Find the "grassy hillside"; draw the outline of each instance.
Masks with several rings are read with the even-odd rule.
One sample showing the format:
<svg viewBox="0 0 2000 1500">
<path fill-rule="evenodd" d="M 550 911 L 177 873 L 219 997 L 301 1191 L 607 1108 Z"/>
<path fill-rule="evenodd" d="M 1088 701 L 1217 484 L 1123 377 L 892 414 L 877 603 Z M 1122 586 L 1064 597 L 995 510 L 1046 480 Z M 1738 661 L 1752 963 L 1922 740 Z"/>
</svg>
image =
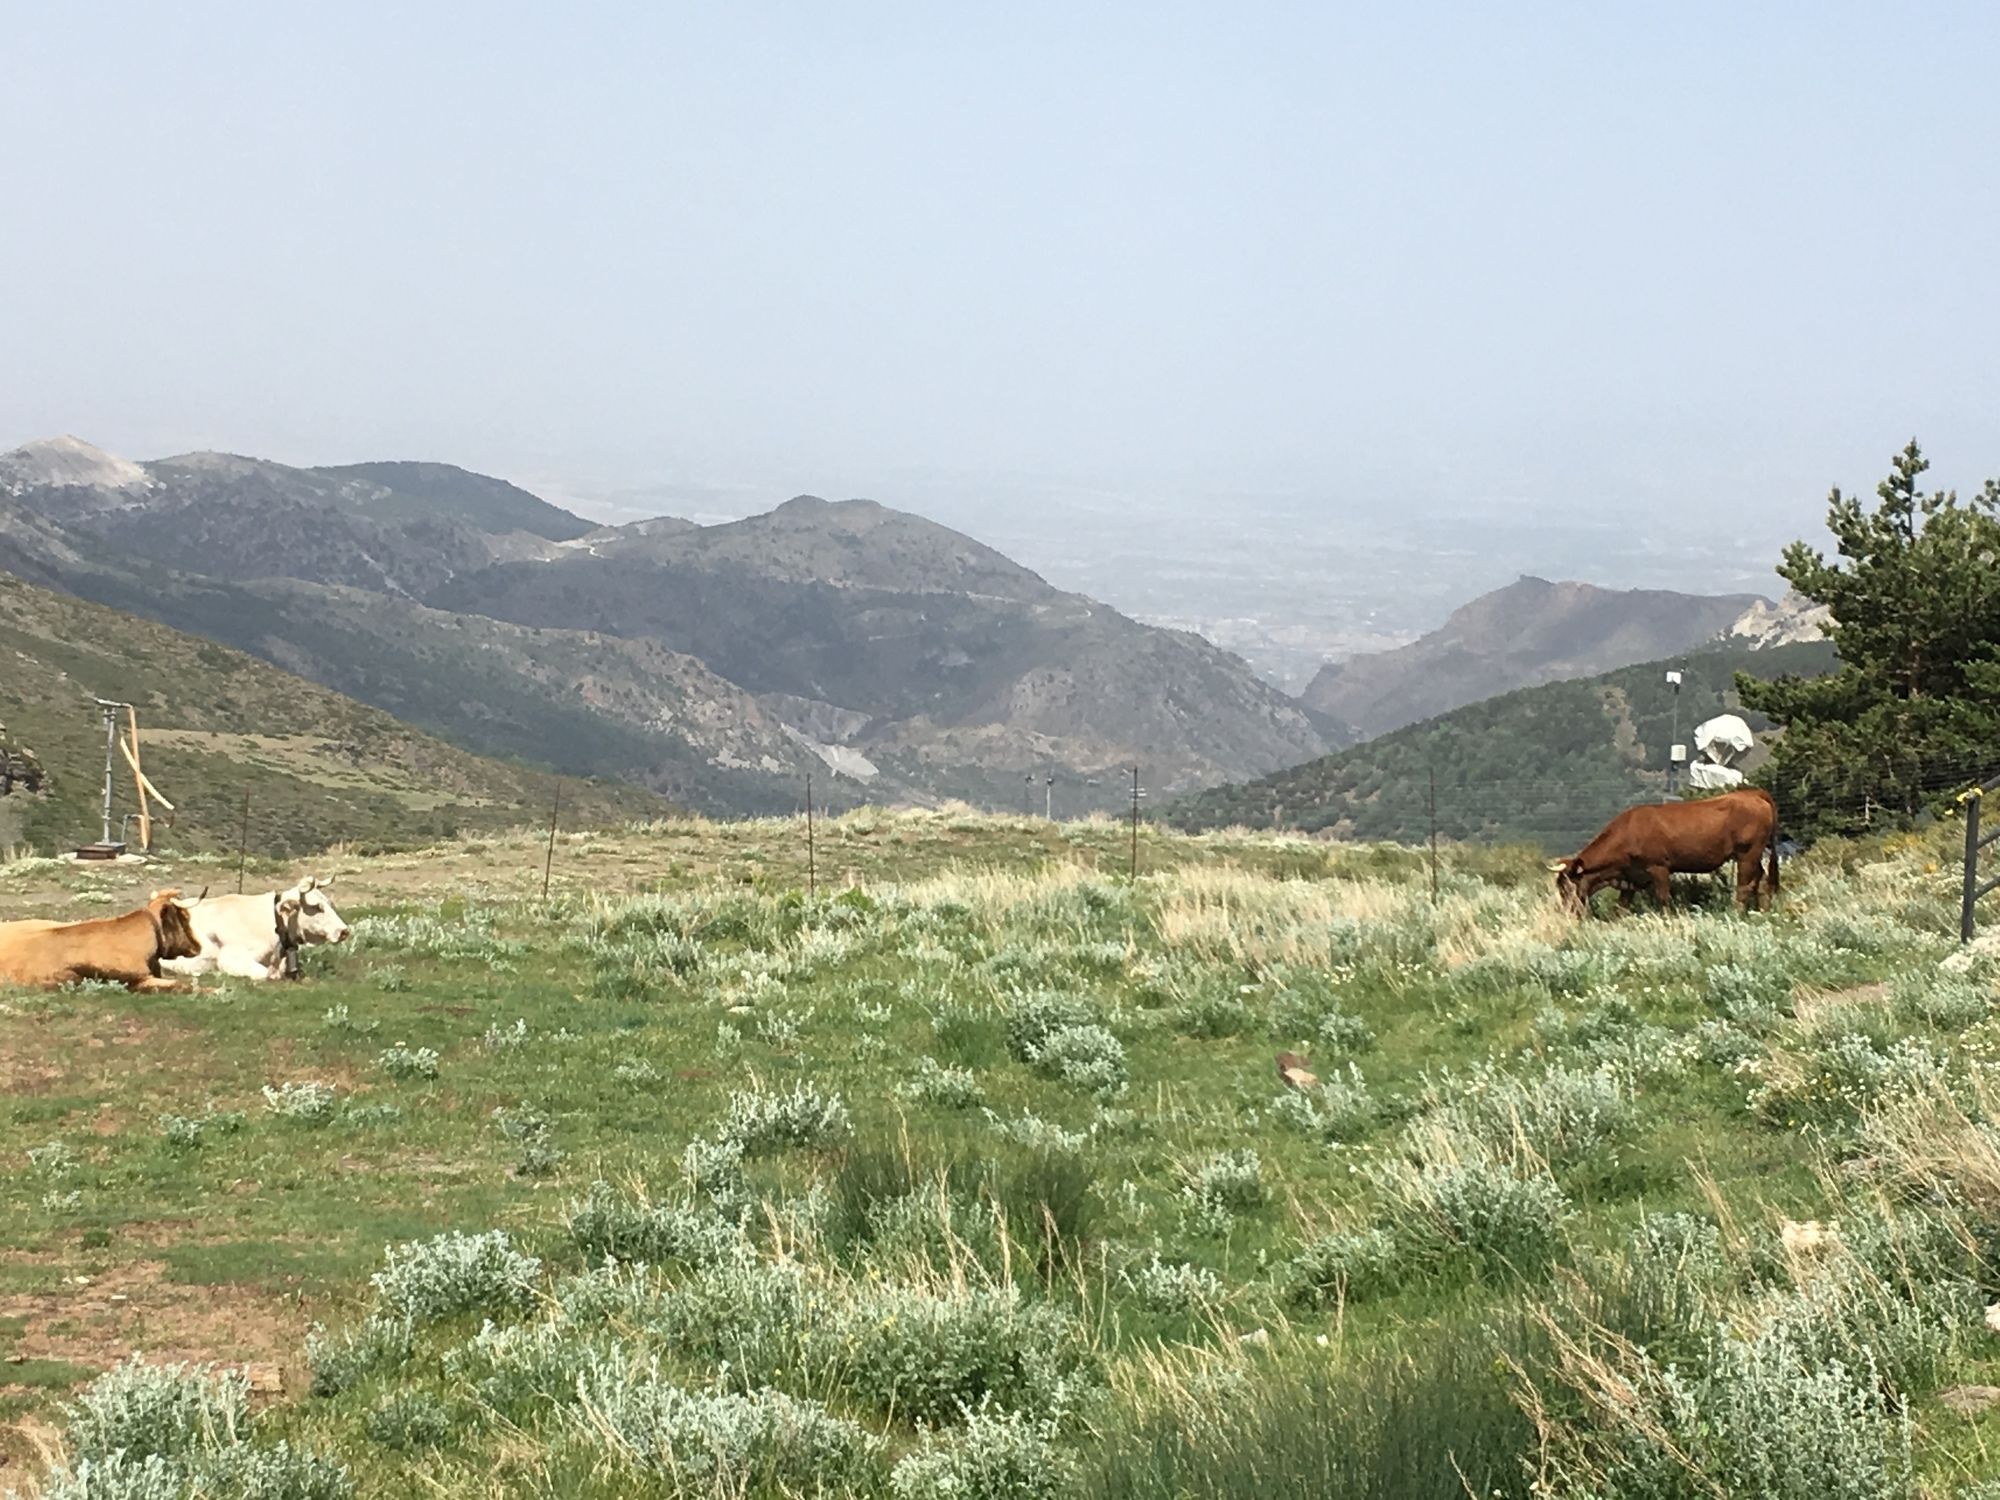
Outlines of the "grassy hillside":
<svg viewBox="0 0 2000 1500">
<path fill-rule="evenodd" d="M 1522 840 L 1552 848 L 1575 847 L 1618 809 L 1661 790 L 1675 721 L 1675 694 L 1664 678 L 1669 665 L 1683 670 L 1677 722 L 1684 743 L 1697 723 L 1722 711 L 1740 711 L 1732 685 L 1736 669 L 1773 675 L 1829 671 L 1834 661 L 1831 645 L 1816 643 L 1767 649 L 1724 648 L 1505 693 L 1256 781 L 1211 789 L 1172 804 L 1160 815 L 1172 826 L 1192 830 L 1233 826 L 1270 827 L 1415 843 L 1429 835 L 1431 776 L 1436 775 L 1436 826 L 1442 838 Z M 1757 730 L 1766 726 L 1756 715 L 1744 715 Z"/>
<path fill-rule="evenodd" d="M 410 843 L 473 828 L 517 824 L 550 804 L 550 775 L 462 751 L 350 699 L 217 643 L 42 589 L 0 572 L 0 722 L 37 754 L 54 783 L 47 796 L 0 799 L 0 845 L 26 845 L 46 851 L 98 838 L 105 744 L 94 696 L 138 705 L 147 775 L 178 808 L 171 829 L 156 829 L 155 845 L 166 851 L 235 847 L 245 791 L 251 796 L 252 842 L 260 849 L 304 852 L 342 841 Z M 567 791 L 579 818 L 656 814 L 665 804 L 642 790 L 618 784 L 573 782 Z M 115 785 L 119 813 L 134 808 L 131 782 L 121 759 Z"/>
<path fill-rule="evenodd" d="M 1435 900 L 1409 850 L 1144 830 L 1142 879 L 1125 881 L 1119 826 L 868 811 L 820 827 L 818 899 L 805 895 L 801 824 L 673 822 L 564 840 L 546 904 L 533 833 L 333 864 L 356 941 L 308 954 L 304 984 L 178 997 L 13 994 L 1 1072 L 0 1385 L 23 1478 L 58 1454 L 101 1475 L 161 1455 L 149 1494 L 553 1496 L 1262 1500 L 1757 1496 L 1769 1500 L 1957 1500 L 2000 1468 L 2000 1411 L 1959 1415 L 1955 1387 L 2000 1383 L 2000 1346 L 1981 1318 L 2000 1273 L 1992 1146 L 1993 973 L 1942 974 L 1955 908 L 1941 846 L 1820 848 L 1796 865 L 1779 913 L 1570 922 L 1522 855 L 1452 854 Z M 253 1422 L 201 1421 L 233 1398 L 195 1375 L 125 1370 L 95 1389 L 91 1419 L 62 1420 L 56 1402 L 140 1345 L 153 1360 L 252 1362 L 265 1377 Z M 5 909 L 105 911 L 133 895 L 128 873 L 14 867 L 0 870 Z M 1277 1078 L 1275 1053 L 1299 1052 L 1316 1079 L 1295 1092 Z"/>
</svg>

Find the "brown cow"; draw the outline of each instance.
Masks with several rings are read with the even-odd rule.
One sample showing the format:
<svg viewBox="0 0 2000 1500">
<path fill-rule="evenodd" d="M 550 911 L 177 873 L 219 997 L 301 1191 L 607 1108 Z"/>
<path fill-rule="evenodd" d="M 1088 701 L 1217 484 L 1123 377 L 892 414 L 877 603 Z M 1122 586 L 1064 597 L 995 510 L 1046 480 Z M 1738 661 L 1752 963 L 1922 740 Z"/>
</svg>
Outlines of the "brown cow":
<svg viewBox="0 0 2000 1500">
<path fill-rule="evenodd" d="M 197 957 L 201 951 L 186 907 L 179 902 L 177 890 L 156 891 L 146 905 L 122 916 L 62 924 L 27 922 L 0 924 L 0 983 L 51 987 L 87 979 L 120 983 L 136 991 L 179 990 L 190 986 L 161 976 L 161 960 Z"/>
<path fill-rule="evenodd" d="M 1577 855 L 1553 863 L 1557 890 L 1567 908 L 1581 915 L 1598 889 L 1616 884 L 1621 908 L 1630 888 L 1648 882 L 1663 908 L 1671 909 L 1671 876 L 1676 873 L 1712 873 L 1733 859 L 1737 868 L 1736 905 L 1741 909 L 1759 904 L 1764 854 L 1769 853 L 1767 906 L 1778 892 L 1777 808 L 1769 793 L 1760 788 L 1744 788 L 1697 801 L 1639 805 L 1620 813 Z"/>
</svg>

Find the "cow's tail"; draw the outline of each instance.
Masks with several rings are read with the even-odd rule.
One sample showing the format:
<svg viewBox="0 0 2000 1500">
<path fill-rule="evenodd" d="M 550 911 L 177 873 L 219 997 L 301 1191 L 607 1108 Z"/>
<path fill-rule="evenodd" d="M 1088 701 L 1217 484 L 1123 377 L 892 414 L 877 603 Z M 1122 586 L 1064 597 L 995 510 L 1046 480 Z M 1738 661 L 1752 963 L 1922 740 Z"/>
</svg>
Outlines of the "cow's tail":
<svg viewBox="0 0 2000 1500">
<path fill-rule="evenodd" d="M 1768 848 L 1769 869 L 1768 874 L 1768 902 L 1774 906 L 1780 890 L 1780 832 L 1774 823 Z"/>
</svg>

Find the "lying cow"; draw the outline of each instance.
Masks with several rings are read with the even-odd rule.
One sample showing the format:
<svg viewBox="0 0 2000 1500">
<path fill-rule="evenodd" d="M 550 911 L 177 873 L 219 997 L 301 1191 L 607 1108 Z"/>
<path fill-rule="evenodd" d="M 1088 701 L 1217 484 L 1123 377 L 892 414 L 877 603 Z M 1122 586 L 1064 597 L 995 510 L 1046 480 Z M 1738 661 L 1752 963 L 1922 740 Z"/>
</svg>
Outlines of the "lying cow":
<svg viewBox="0 0 2000 1500">
<path fill-rule="evenodd" d="M 0 924 L 0 983 L 45 986 L 92 980 L 121 983 L 136 991 L 181 990 L 189 986 L 161 976 L 162 962 L 197 957 L 202 951 L 187 908 L 174 890 L 155 892 L 145 906 L 120 916 L 69 923 L 30 921 Z"/>
<path fill-rule="evenodd" d="M 1776 842 L 1777 808 L 1769 793 L 1760 788 L 1745 788 L 1701 800 L 1635 806 L 1619 814 L 1577 855 L 1552 863 L 1559 895 L 1568 909 L 1582 915 L 1597 889 L 1616 885 L 1621 908 L 1631 887 L 1648 884 L 1663 908 L 1671 909 L 1671 875 L 1678 873 L 1712 873 L 1734 859 L 1737 869 L 1736 904 L 1739 909 L 1758 905 L 1765 854 L 1769 852 L 1768 903 L 1778 892 L 1779 864 Z"/>
<path fill-rule="evenodd" d="M 195 930 L 201 946 L 200 957 L 168 963 L 170 972 L 189 976 L 211 972 L 257 981 L 298 977 L 298 952 L 303 945 L 347 941 L 353 934 L 325 892 L 331 882 L 307 878 L 291 889 L 258 895 L 227 895 L 209 898 L 194 909 Z"/>
</svg>

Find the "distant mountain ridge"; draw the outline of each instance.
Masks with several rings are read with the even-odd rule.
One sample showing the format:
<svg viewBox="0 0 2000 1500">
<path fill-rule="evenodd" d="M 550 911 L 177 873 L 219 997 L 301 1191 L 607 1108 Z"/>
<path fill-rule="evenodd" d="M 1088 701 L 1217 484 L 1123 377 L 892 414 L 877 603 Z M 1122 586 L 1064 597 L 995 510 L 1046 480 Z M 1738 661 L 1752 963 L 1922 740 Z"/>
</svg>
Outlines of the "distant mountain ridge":
<svg viewBox="0 0 2000 1500">
<path fill-rule="evenodd" d="M 795 802 L 805 773 L 816 770 L 852 799 L 964 798 L 987 806 L 1018 807 L 1024 776 L 1057 776 L 1065 810 L 1118 806 L 1124 766 L 1143 765 L 1148 784 L 1166 793 L 1276 768 L 1325 751 L 1322 722 L 1203 638 L 1143 625 L 1096 601 L 1063 592 L 993 549 L 938 524 L 870 502 L 798 497 L 763 515 L 712 527 L 664 519 L 599 528 L 514 486 L 444 464 L 378 463 L 304 469 L 238 455 L 199 453 L 134 465 L 68 438 L 0 454 L 0 565 L 39 581 L 222 639 L 381 705 L 469 746 L 635 780 L 714 812 L 769 811 Z"/>
<path fill-rule="evenodd" d="M 1301 694 L 1302 703 L 1342 725 L 1364 740 L 1522 686 L 1587 676 L 1711 644 L 1757 608 L 1772 609 L 1771 602 L 1756 595 L 1699 596 L 1660 590 L 1615 590 L 1527 576 L 1460 606 L 1441 627 L 1395 650 L 1365 654 L 1323 667 Z"/>
<path fill-rule="evenodd" d="M 1193 831 L 1234 826 L 1286 828 L 1341 837 L 1419 843 L 1435 828 L 1443 839 L 1510 839 L 1558 850 L 1574 848 L 1620 808 L 1664 794 L 1667 750 L 1677 734 L 1684 742 L 1695 724 L 1721 711 L 1743 713 L 1755 731 L 1767 728 L 1765 719 L 1743 710 L 1733 688 L 1737 669 L 1762 677 L 1823 674 L 1837 665 L 1831 642 L 1811 641 L 1764 648 L 1736 640 L 1588 677 L 1539 684 L 1478 701 L 1306 763 L 1240 784 L 1212 787 L 1166 806 L 1158 815 L 1175 827 Z M 1670 666 L 1683 674 L 1679 690 L 1665 680 Z M 1742 764 L 1754 769 L 1762 747 Z"/>
</svg>

